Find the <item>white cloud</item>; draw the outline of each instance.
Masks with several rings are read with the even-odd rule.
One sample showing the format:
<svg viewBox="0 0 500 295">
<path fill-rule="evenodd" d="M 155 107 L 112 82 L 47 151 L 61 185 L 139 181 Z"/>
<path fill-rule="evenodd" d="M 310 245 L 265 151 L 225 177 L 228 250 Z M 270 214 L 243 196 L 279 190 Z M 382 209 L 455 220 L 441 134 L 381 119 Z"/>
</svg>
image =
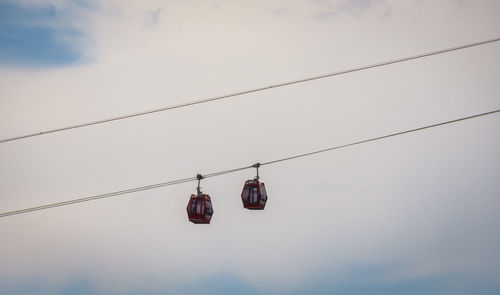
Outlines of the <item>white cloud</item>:
<svg viewBox="0 0 500 295">
<path fill-rule="evenodd" d="M 149 10 L 144 12 L 145 16 L 145 21 L 147 25 L 152 26 L 158 25 L 158 24 L 160 20 L 160 15 L 162 14 L 163 10 L 161 9 L 158 9 L 154 10 Z"/>
<path fill-rule="evenodd" d="M 292 288 L 314 279 L 314 274 L 330 268 L 342 279 L 342 267 L 350 265 L 403 265 L 382 276 L 389 281 L 457 271 L 467 273 L 482 272 L 498 279 L 496 250 L 500 243 L 492 225 L 498 224 L 498 141 L 494 136 L 498 118 L 490 117 L 430 131 L 262 168 L 261 175 L 269 189 L 270 201 L 264 212 L 249 212 L 242 210 L 239 197 L 244 179 L 253 177 L 253 170 L 203 181 L 203 189 L 214 197 L 215 213 L 212 225 L 204 227 L 188 224 L 185 209 L 187 199 L 195 187 L 194 183 L 2 219 L 0 228 L 3 238 L 4 267 L 0 267 L 0 275 L 21 283 L 29 277 L 49 278 L 56 281 L 89 274 L 105 289 L 138 287 L 146 282 L 161 287 L 190 282 L 193 277 L 229 272 L 265 290 Z M 470 3 L 467 9 L 445 4 L 386 1 L 392 12 L 390 19 L 368 9 L 369 3 L 358 3 L 357 12 L 364 10 L 362 18 L 349 17 L 322 23 L 310 18 L 319 5 L 305 1 L 195 3 L 152 1 L 105 1 L 80 25 L 96 45 L 88 49 L 96 62 L 77 67 L 38 72 L 2 68 L 0 78 L 0 134 L 2 138 L 222 94 L 494 37 L 497 20 L 493 12 L 494 2 Z M 214 103 L 0 145 L 1 200 L 4 211 L 206 173 L 341 144 L 497 108 L 499 100 L 497 44 L 419 61 L 251 95 Z M 144 24 L 149 14 L 154 30 Z M 288 13 L 276 16 L 282 8 Z"/>
<path fill-rule="evenodd" d="M 371 10 L 372 12 L 374 11 L 377 13 L 381 12 L 386 16 L 390 14 L 391 10 L 390 5 L 386 1 L 382 0 L 333 0 L 335 1 L 327 0 L 313 0 L 311 2 L 317 5 L 320 9 L 313 15 L 317 18 L 322 19 L 334 18 L 346 15 L 357 17 L 360 17 L 364 14 Z"/>
</svg>

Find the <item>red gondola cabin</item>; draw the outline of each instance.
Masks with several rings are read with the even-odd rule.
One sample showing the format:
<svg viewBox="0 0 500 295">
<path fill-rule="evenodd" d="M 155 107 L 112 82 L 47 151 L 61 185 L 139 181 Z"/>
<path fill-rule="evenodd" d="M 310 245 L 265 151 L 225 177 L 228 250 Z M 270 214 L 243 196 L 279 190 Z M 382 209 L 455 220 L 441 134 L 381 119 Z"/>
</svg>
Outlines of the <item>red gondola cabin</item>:
<svg viewBox="0 0 500 295">
<path fill-rule="evenodd" d="M 244 208 L 252 210 L 263 210 L 265 206 L 267 199 L 267 195 L 264 183 L 259 182 L 256 178 L 253 180 L 246 180 L 241 196 Z"/>
<path fill-rule="evenodd" d="M 213 214 L 213 209 L 211 200 L 208 194 L 201 194 L 195 195 L 191 195 L 187 208 L 187 212 L 189 220 L 190 221 L 196 224 L 210 224 L 210 221 Z"/>
</svg>

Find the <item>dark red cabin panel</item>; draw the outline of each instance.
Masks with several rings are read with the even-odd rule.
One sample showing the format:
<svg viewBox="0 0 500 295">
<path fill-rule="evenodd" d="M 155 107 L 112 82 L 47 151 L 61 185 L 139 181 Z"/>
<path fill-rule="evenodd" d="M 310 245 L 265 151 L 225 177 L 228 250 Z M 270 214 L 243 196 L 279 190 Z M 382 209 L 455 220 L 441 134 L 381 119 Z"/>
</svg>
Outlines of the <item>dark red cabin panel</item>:
<svg viewBox="0 0 500 295">
<path fill-rule="evenodd" d="M 189 220 L 190 221 L 197 224 L 209 224 L 213 213 L 213 209 L 209 195 L 203 194 L 197 195 L 191 195 L 187 208 L 187 212 Z"/>
<path fill-rule="evenodd" d="M 244 208 L 255 210 L 263 210 L 267 201 L 267 195 L 264 183 L 258 182 L 260 181 L 253 179 L 255 180 L 247 180 L 243 188 L 241 196 Z"/>
</svg>

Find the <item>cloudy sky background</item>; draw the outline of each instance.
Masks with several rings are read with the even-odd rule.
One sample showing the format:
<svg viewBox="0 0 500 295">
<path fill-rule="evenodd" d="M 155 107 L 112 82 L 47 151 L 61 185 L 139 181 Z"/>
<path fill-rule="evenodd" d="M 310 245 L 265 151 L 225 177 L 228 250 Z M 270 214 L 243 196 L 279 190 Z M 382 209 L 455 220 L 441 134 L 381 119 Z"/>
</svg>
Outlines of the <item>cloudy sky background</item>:
<svg viewBox="0 0 500 295">
<path fill-rule="evenodd" d="M 195 182 L 0 219 L 0 282 L 3 294 L 259 294 L 498 294 L 500 290 L 500 116 L 494 115 L 315 156 L 262 167 L 261 174 L 270 198 L 264 212 L 243 210 L 239 196 L 244 182 L 255 174 L 250 170 L 205 180 L 201 188 L 213 198 L 215 214 L 209 227 L 188 223 L 185 208 Z M 0 0 L 0 139 L 244 90 L 488 39 L 500 37 L 500 2 L 495 0 L 390 1 L 386 0 L 208 1 L 116 1 Z M 101 125 L 0 144 L 0 203 L 2 212 L 235 168 L 497 109 L 500 105 L 500 44 L 495 43 L 447 54 L 238 97 L 231 99 Z"/>
</svg>

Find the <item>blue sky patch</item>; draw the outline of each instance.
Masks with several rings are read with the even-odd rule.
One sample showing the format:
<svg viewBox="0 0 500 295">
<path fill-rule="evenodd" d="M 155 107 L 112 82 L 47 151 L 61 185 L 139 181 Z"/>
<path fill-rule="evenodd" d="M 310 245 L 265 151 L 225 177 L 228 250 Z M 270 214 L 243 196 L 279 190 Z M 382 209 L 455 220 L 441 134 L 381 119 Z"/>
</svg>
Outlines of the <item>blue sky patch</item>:
<svg viewBox="0 0 500 295">
<path fill-rule="evenodd" d="M 231 294 L 254 295 L 263 294 L 278 295 L 327 294 L 350 295 L 397 295 L 401 294 L 416 295 L 422 294 L 439 295 L 471 294 L 484 295 L 495 295 L 500 293 L 500 284 L 483 279 L 479 273 L 477 277 L 467 275 L 451 274 L 433 275 L 427 277 L 390 282 L 383 279 L 377 269 L 384 271 L 386 267 L 379 268 L 370 266 L 366 268 L 354 269 L 349 275 L 340 280 L 333 280 L 334 275 L 327 272 L 317 272 L 316 279 L 292 290 L 281 291 L 272 291 L 258 288 L 263 286 L 252 286 L 238 277 L 230 273 L 221 273 L 207 277 L 193 277 L 193 280 L 184 285 L 172 286 L 162 289 L 155 290 L 150 288 L 142 289 L 117 289 L 97 290 L 92 280 L 85 279 L 85 275 L 60 286 L 49 288 L 40 280 L 23 280 L 22 284 L 0 280 L 0 285 L 4 286 L 2 294 L 19 295 L 37 294 L 78 295 L 91 295 L 118 294 L 137 295 L 184 294 L 203 294 L 210 295 L 215 294 L 220 295 Z"/>
<path fill-rule="evenodd" d="M 74 28 L 63 24 L 62 18 L 65 12 L 58 11 L 52 6 L 45 6 L 31 7 L 23 6 L 10 2 L 0 0 L 0 64 L 14 66 L 40 67 L 49 66 L 58 66 L 71 64 L 77 62 L 81 59 L 81 52 L 74 46 L 72 46 L 66 41 L 83 37 L 82 33 Z"/>
<path fill-rule="evenodd" d="M 326 271 L 318 274 L 317 279 L 291 292 L 286 292 L 291 295 L 312 294 L 363 295 L 394 295 L 398 294 L 417 295 L 421 294 L 438 295 L 470 294 L 487 295 L 500 294 L 500 284 L 494 283 L 481 277 L 479 273 L 475 277 L 469 274 L 447 273 L 430 275 L 418 278 L 409 279 L 403 279 L 396 281 L 389 281 L 384 278 L 386 273 L 394 273 L 393 271 L 398 269 L 393 265 L 359 265 L 350 269 L 347 268 L 342 271 L 346 275 L 340 280 L 331 280 L 336 276 Z"/>
</svg>

